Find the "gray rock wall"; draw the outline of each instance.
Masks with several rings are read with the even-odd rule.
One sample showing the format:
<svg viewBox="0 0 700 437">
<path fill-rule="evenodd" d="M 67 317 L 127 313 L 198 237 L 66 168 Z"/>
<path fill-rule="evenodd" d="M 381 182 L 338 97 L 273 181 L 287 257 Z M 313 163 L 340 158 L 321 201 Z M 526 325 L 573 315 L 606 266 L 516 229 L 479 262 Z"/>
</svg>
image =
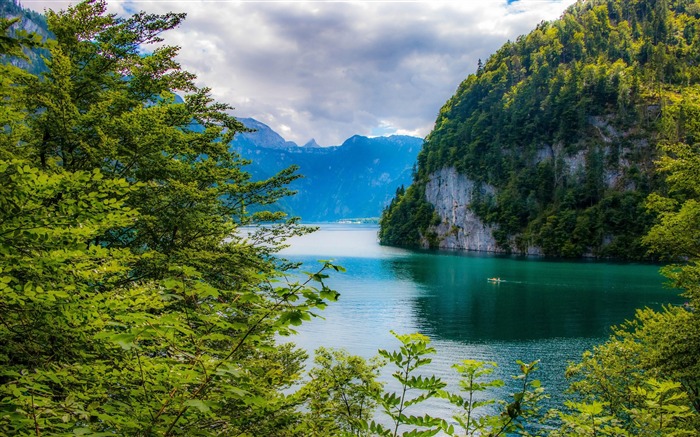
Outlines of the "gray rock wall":
<svg viewBox="0 0 700 437">
<path fill-rule="evenodd" d="M 459 174 L 454 168 L 446 168 L 432 174 L 426 186 L 426 198 L 435 208 L 436 213 L 440 216 L 441 222 L 438 226 L 432 227 L 427 231 L 437 233 L 440 241 L 439 247 L 445 249 L 454 249 L 493 252 L 503 252 L 498 247 L 493 236 L 494 227 L 482 222 L 470 208 L 475 187 L 475 183 L 464 175 Z M 496 191 L 490 186 L 485 185 L 480 188 L 488 194 L 492 194 Z M 427 241 L 423 244 L 427 247 Z"/>
<path fill-rule="evenodd" d="M 434 207 L 441 220 L 440 225 L 429 227 L 427 236 L 435 232 L 440 249 L 450 249 L 501 253 L 506 251 L 496 243 L 493 233 L 498 226 L 485 223 L 470 209 L 475 190 L 480 189 L 482 195 L 494 195 L 496 191 L 495 187 L 485 184 L 478 185 L 465 175 L 459 174 L 454 167 L 447 167 L 430 175 L 425 194 L 427 199 Z M 593 135 L 587 139 L 586 147 L 573 152 L 566 152 L 562 144 L 544 145 L 532 155 L 532 165 L 549 160 L 555 160 L 556 178 L 568 177 L 574 183 L 584 183 L 588 161 L 587 151 L 594 146 L 604 161 L 601 177 L 606 189 L 627 190 L 635 190 L 635 182 L 626 177 L 626 171 L 631 165 L 630 155 L 636 152 L 630 148 L 647 149 L 648 145 L 644 140 L 623 142 L 631 133 L 618 131 L 608 120 L 602 117 L 588 117 Z M 529 255 L 543 255 L 540 247 L 518 241 L 523 247 L 516 247 L 515 236 L 511 236 L 510 246 L 513 251 Z M 428 240 L 424 239 L 423 246 L 428 248 Z"/>
</svg>

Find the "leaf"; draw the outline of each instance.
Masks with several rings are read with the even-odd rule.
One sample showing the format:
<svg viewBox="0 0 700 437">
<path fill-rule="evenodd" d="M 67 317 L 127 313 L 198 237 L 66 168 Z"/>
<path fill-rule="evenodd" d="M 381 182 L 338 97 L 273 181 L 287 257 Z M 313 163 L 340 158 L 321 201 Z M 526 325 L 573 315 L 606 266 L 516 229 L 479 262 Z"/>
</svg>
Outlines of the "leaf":
<svg viewBox="0 0 700 437">
<path fill-rule="evenodd" d="M 135 342 L 136 336 L 130 332 L 115 334 L 107 337 L 108 340 L 118 345 L 125 350 L 131 350 L 136 346 Z"/>
<path fill-rule="evenodd" d="M 207 413 L 211 411 L 210 407 L 204 401 L 197 399 L 188 399 L 183 403 L 184 405 L 189 407 L 193 407 L 199 410 L 200 412 Z"/>
</svg>

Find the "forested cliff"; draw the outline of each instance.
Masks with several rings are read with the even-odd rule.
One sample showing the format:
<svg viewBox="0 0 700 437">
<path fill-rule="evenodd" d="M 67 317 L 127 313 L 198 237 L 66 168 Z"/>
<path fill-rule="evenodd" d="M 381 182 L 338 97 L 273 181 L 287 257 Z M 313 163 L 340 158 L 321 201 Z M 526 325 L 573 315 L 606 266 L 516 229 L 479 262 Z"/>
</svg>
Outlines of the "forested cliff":
<svg viewBox="0 0 700 437">
<path fill-rule="evenodd" d="M 400 189 L 389 207 L 383 212 L 380 240 L 384 244 L 539 254 L 571 257 L 592 256 L 642 259 L 646 255 L 639 238 L 647 232 L 653 221 L 644 204 L 649 193 L 664 190 L 662 179 L 655 175 L 654 166 L 660 144 L 695 143 L 700 132 L 698 95 L 700 91 L 700 5 L 696 1 L 582 0 L 571 6 L 558 21 L 543 22 L 530 33 L 504 45 L 460 84 L 454 96 L 443 106 L 420 154 L 413 184 L 406 190 Z"/>
</svg>

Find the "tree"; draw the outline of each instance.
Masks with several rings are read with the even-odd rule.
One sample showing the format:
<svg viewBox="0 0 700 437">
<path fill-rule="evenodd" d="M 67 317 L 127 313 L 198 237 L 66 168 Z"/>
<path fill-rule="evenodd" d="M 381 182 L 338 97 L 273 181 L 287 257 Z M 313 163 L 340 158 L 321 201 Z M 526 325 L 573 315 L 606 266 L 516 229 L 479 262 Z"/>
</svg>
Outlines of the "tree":
<svg viewBox="0 0 700 437">
<path fill-rule="evenodd" d="M 674 342 L 666 342 L 661 350 L 667 352 L 658 357 L 655 364 L 666 371 L 678 376 L 674 379 L 682 383 L 694 405 L 696 412 L 700 413 L 700 318 L 697 311 L 700 306 L 700 150 L 697 145 L 678 143 L 661 146 L 665 154 L 658 162 L 659 170 L 667 175 L 666 180 L 670 190 L 666 197 L 656 193 L 648 198 L 648 207 L 659 214 L 658 222 L 644 239 L 651 251 L 667 259 L 678 261 L 663 268 L 662 273 L 670 279 L 674 287 L 683 290 L 683 294 L 688 300 L 684 313 L 676 328 L 669 327 L 669 332 L 661 333 L 671 335 L 671 331 L 680 327 L 688 332 L 685 338 L 676 337 Z"/>
<path fill-rule="evenodd" d="M 376 406 L 375 398 L 382 390 L 382 384 L 377 381 L 380 368 L 384 363 L 377 357 L 367 360 L 361 357 L 352 355 L 345 351 L 320 348 L 315 351 L 314 367 L 309 372 L 309 381 L 299 392 L 309 410 L 308 420 L 303 421 L 303 434 L 320 436 L 339 435 L 366 435 L 367 423 L 372 419 Z"/>
<path fill-rule="evenodd" d="M 568 375 L 574 378 L 571 388 L 589 402 L 573 404 L 579 414 L 562 418 L 570 427 L 580 423 L 584 414 L 603 418 L 599 430 L 612 426 L 612 434 L 634 435 L 654 429 L 665 435 L 696 435 L 700 428 L 700 323 L 697 310 L 700 299 L 700 207 L 700 163 L 697 147 L 681 143 L 661 146 L 665 154 L 658 162 L 658 169 L 667 175 L 668 193 L 664 195 L 656 193 L 649 196 L 647 202 L 649 208 L 658 214 L 658 220 L 644 239 L 651 251 L 667 260 L 676 260 L 661 270 L 689 301 L 683 306 L 666 306 L 660 312 L 649 309 L 639 310 L 635 318 L 618 327 L 608 342 L 585 354 L 582 361 L 568 369 Z"/>
<path fill-rule="evenodd" d="M 19 81 L 2 80 L 2 150 L 0 154 L 0 315 L 0 433 L 10 435 L 90 434 L 155 435 L 200 435 L 249 432 L 263 414 L 278 430 L 293 426 L 295 403 L 281 392 L 296 380 L 304 354 L 290 347 L 276 348 L 275 335 L 286 334 L 338 295 L 324 285 L 323 269 L 341 269 L 328 263 L 307 276 L 280 271 L 283 266 L 274 255 L 286 237 L 309 231 L 293 220 L 247 232 L 240 226 L 283 219 L 282 214 L 266 212 L 264 206 L 290 193 L 285 184 L 297 177 L 292 167 L 265 181 L 253 182 L 243 168 L 245 161 L 228 151 L 227 144 L 244 127 L 228 113 L 229 106 L 211 100 L 208 90 L 194 87 L 194 75 L 182 70 L 174 59 L 178 48 L 160 45 L 150 55 L 139 52 L 140 45 L 161 43 L 161 33 L 177 26 L 185 16 L 177 14 L 154 15 L 142 13 L 123 19 L 106 13 L 105 1 L 92 0 L 59 12 L 48 11 L 48 24 L 56 39 L 47 43 L 47 71 L 39 77 L 17 72 Z M 183 102 L 172 93 L 176 91 L 186 93 Z M 10 48 L 23 43 L 9 39 Z"/>
</svg>

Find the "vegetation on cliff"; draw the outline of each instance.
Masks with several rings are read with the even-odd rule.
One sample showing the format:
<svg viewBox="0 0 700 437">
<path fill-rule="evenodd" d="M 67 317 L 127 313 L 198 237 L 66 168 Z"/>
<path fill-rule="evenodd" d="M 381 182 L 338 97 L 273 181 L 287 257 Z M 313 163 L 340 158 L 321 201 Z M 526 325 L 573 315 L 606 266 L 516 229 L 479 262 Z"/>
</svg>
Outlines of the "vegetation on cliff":
<svg viewBox="0 0 700 437">
<path fill-rule="evenodd" d="M 455 95 L 444 105 L 419 157 L 414 184 L 383 213 L 381 239 L 384 244 L 413 246 L 430 232 L 431 215 L 420 212 L 427 208 L 423 189 L 432 172 L 451 166 L 478 183 L 484 183 L 497 188 L 494 195 L 481 195 L 478 189 L 471 207 L 484 222 L 497 225 L 496 240 L 504 250 L 523 251 L 528 247 L 540 247 L 545 255 L 576 257 L 586 254 L 624 258 L 643 258 L 646 251 L 640 240 L 653 223 L 653 217 L 643 205 L 648 193 L 665 189 L 661 180 L 655 175 L 653 162 L 659 155 L 657 145 L 678 142 L 693 143 L 699 134 L 697 122 L 700 73 L 700 5 L 693 1 L 582 0 L 570 7 L 558 21 L 540 23 L 532 32 L 504 45 L 460 85 Z M 417 225 L 401 231 L 407 217 Z"/>
</svg>

